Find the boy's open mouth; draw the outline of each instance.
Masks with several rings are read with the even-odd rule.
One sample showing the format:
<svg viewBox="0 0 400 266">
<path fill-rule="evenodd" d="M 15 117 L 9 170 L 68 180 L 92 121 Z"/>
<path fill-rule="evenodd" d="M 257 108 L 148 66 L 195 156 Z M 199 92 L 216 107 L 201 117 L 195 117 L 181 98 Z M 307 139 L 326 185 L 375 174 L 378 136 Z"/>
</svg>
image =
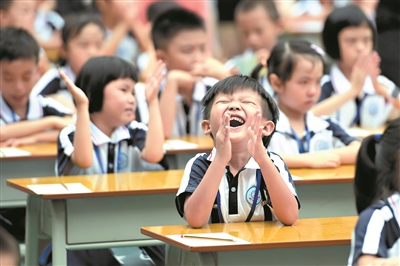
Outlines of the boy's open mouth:
<svg viewBox="0 0 400 266">
<path fill-rule="evenodd" d="M 242 126 L 244 124 L 244 120 L 238 117 L 231 117 L 230 123 L 230 127 L 235 127 Z"/>
</svg>

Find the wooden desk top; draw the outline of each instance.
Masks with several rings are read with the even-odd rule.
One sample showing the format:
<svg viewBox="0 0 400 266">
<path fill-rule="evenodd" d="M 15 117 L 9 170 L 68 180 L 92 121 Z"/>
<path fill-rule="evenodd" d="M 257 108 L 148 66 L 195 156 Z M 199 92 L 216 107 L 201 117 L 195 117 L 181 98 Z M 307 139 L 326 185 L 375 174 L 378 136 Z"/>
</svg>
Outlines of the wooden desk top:
<svg viewBox="0 0 400 266">
<path fill-rule="evenodd" d="M 341 165 L 340 167 L 336 168 L 310 169 L 312 168 L 293 169 L 289 169 L 292 176 L 297 176 L 302 178 L 302 179 L 294 181 L 296 185 L 317 184 L 342 183 L 350 183 L 354 181 L 355 171 L 355 165 Z"/>
<path fill-rule="evenodd" d="M 51 195 L 42 195 L 43 198 L 48 199 L 71 198 L 96 197 L 131 195 L 149 194 L 166 193 L 176 193 L 180 186 L 180 182 L 185 170 L 175 170 L 148 172 L 124 173 L 97 175 L 83 175 L 73 176 L 32 178 L 12 179 L 7 179 L 7 185 L 29 194 L 36 195 L 27 185 L 40 184 L 81 183 L 92 191 L 92 193 L 84 194 L 72 194 L 74 193 Z M 294 175 L 301 177 L 303 179 L 294 181 L 295 185 L 334 183 L 345 183 L 353 181 L 355 165 L 345 165 L 335 169 L 291 169 L 290 172 Z"/>
<path fill-rule="evenodd" d="M 32 154 L 29 156 L 25 156 L 5 157 L 0 157 L 0 161 L 7 161 L 20 160 L 41 159 L 55 159 L 57 154 L 57 144 L 55 143 L 44 143 L 42 144 L 37 144 L 25 145 L 17 147 L 19 149 L 30 152 Z"/>
<path fill-rule="evenodd" d="M 351 236 L 358 217 L 352 216 L 350 217 L 318 218 L 306 219 L 300 219 L 292 226 L 282 226 L 277 222 L 254 222 L 244 223 L 212 224 L 206 225 L 202 228 L 198 229 L 194 229 L 187 225 L 165 226 L 141 227 L 141 233 L 156 239 L 188 251 L 199 252 L 208 252 L 236 250 L 262 249 L 271 248 L 286 248 L 337 245 L 349 245 L 351 241 Z M 224 232 L 247 241 L 252 244 L 203 246 L 199 247 L 195 247 L 187 245 L 167 237 L 167 235 L 186 234 L 213 233 Z"/>
<path fill-rule="evenodd" d="M 0 161 L 26 160 L 37 159 L 55 159 L 57 154 L 57 143 L 45 143 L 41 144 L 37 144 L 27 145 L 16 147 L 19 149 L 27 151 L 32 154 L 29 156 L 1 157 L 0 156 Z M 165 154 L 170 155 L 185 153 L 195 153 L 210 152 L 213 147 L 213 141 L 210 136 L 187 136 L 180 138 L 174 138 L 181 140 L 193 143 L 199 146 L 195 148 L 185 149 L 175 149 L 167 150 Z"/>
<path fill-rule="evenodd" d="M 59 177 L 28 178 L 18 179 L 7 179 L 7 185 L 32 195 L 36 195 L 27 185 L 52 184 L 59 184 L 80 183 L 82 184 L 92 191 L 92 193 L 73 193 L 57 194 L 53 195 L 49 194 L 40 196 L 45 199 L 64 199 L 73 198 L 96 197 L 134 195 L 151 194 L 176 193 L 180 185 L 181 178 L 183 174 L 183 170 L 171 170 L 167 171 L 145 172 L 98 175 L 83 175 Z"/>
</svg>

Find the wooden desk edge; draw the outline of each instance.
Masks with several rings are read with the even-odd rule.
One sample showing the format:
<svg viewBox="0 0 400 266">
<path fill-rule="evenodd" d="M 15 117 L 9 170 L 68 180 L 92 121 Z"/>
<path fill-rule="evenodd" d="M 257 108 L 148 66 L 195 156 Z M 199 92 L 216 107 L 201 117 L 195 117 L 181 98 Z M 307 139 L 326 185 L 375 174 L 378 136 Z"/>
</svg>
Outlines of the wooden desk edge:
<svg viewBox="0 0 400 266">
<path fill-rule="evenodd" d="M 353 177 L 343 178 L 339 178 L 331 177 L 333 178 L 320 179 L 314 178 L 316 179 L 306 179 L 294 180 L 294 184 L 297 186 L 300 185 L 308 185 L 327 184 L 335 184 L 348 183 L 352 183 L 354 182 L 354 178 Z"/>
<path fill-rule="evenodd" d="M 62 199 L 91 198 L 100 197 L 130 196 L 141 195 L 168 194 L 176 194 L 179 188 L 160 188 L 156 189 L 136 190 L 125 190 L 108 192 L 106 191 L 86 193 L 56 194 L 46 194 L 48 195 L 38 194 L 34 193 L 33 191 L 26 187 L 15 184 L 12 179 L 7 180 L 7 185 L 15 189 L 19 190 L 28 194 L 40 197 L 43 199 L 51 200 Z"/>
<path fill-rule="evenodd" d="M 271 249 L 280 248 L 300 248 L 305 247 L 328 246 L 334 246 L 349 245 L 351 242 L 351 236 L 345 239 L 323 240 L 306 241 L 288 242 L 284 242 L 278 243 L 274 242 L 268 243 L 261 243 L 245 244 L 233 245 L 219 246 L 221 245 L 213 246 L 208 246 L 196 247 L 188 246 L 165 236 L 161 236 L 148 230 L 149 227 L 141 227 L 141 233 L 148 236 L 187 251 L 194 252 L 228 251 L 243 250 Z"/>
</svg>

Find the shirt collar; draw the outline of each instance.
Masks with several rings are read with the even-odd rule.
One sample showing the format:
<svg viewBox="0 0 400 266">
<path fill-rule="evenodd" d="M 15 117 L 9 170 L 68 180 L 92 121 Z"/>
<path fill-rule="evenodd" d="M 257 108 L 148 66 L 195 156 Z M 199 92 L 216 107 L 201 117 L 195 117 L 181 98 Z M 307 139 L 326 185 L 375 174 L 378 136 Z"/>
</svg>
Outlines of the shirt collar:
<svg viewBox="0 0 400 266">
<path fill-rule="evenodd" d="M 336 64 L 334 64 L 333 66 L 332 64 L 330 75 L 331 73 L 331 78 L 332 84 L 334 88 L 337 93 L 342 93 L 347 91 L 351 88 L 351 84 L 350 82 Z M 374 94 L 375 92 L 373 85 L 372 80 L 370 76 L 367 76 L 365 80 L 363 88 L 363 92 L 367 94 Z"/>
<path fill-rule="evenodd" d="M 91 137 L 93 143 L 97 146 L 99 146 L 106 143 L 111 143 L 116 144 L 125 139 L 129 139 L 130 138 L 130 134 L 126 126 L 121 126 L 115 129 L 112 134 L 111 138 L 110 138 L 106 135 L 94 124 L 90 121 L 90 125 Z"/>
<path fill-rule="evenodd" d="M 27 113 L 26 116 L 26 120 L 34 120 L 43 117 L 43 109 L 41 105 L 39 100 L 42 96 L 31 93 L 29 96 Z M 0 93 L 0 95 L 1 113 L 0 113 L 3 119 L 7 123 L 11 123 L 21 121 L 21 118 L 15 113 L 14 112 L 12 108 L 5 100 L 2 96 Z M 16 121 L 14 121 L 14 116 L 15 118 Z"/>
<path fill-rule="evenodd" d="M 329 127 L 329 123 L 323 119 L 319 117 L 317 117 L 310 111 L 309 110 L 306 114 L 306 124 L 309 131 L 315 133 L 324 130 Z M 291 128 L 289 120 L 285 114 L 281 111 L 280 110 L 280 115 L 279 120 L 276 127 L 276 131 L 282 133 L 286 133 L 290 135 L 292 135 L 292 128 Z"/>
<path fill-rule="evenodd" d="M 244 167 L 246 169 L 260 169 L 260 167 L 256 161 L 255 161 L 253 157 L 250 157 L 249 161 L 248 161 Z M 214 160 L 217 151 L 215 147 L 214 147 L 211 152 L 207 158 L 208 161 L 212 162 Z"/>
</svg>

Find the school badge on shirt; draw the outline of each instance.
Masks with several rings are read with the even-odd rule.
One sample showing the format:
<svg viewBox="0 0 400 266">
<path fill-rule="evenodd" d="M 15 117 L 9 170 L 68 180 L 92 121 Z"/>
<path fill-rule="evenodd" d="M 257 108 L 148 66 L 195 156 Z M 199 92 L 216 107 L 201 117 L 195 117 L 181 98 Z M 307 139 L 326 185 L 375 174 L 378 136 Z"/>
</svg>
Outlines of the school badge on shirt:
<svg viewBox="0 0 400 266">
<path fill-rule="evenodd" d="M 254 199 L 256 190 L 256 186 L 253 186 L 249 188 L 246 193 L 246 200 L 251 206 L 253 203 Z M 258 193 L 257 202 L 256 202 L 257 204 L 256 205 L 260 204 L 262 199 L 261 194 L 262 193 Z"/>
</svg>

